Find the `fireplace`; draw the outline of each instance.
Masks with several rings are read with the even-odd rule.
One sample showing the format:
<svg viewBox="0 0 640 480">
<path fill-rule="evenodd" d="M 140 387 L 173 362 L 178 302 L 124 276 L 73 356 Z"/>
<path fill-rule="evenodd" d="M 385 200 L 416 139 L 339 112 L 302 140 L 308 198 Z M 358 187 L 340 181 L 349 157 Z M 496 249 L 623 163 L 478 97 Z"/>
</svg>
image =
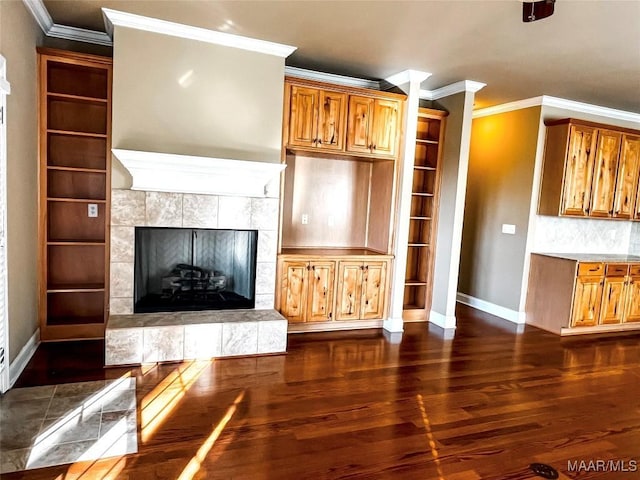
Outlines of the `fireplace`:
<svg viewBox="0 0 640 480">
<path fill-rule="evenodd" d="M 245 309 L 255 308 L 256 278 L 256 267 L 258 230 L 143 227 L 135 227 L 134 277 L 134 313 L 212 310 Z"/>
</svg>

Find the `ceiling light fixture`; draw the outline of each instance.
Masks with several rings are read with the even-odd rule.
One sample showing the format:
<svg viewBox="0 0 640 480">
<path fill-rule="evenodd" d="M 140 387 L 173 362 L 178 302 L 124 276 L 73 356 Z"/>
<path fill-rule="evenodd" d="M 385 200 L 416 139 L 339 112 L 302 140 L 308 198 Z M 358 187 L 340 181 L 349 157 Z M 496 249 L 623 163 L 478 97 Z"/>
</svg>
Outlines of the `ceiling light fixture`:
<svg viewBox="0 0 640 480">
<path fill-rule="evenodd" d="M 554 8 L 555 0 L 541 0 L 532 2 L 526 1 L 523 2 L 523 10 L 522 21 L 526 23 L 531 22 L 549 17 L 554 13 Z"/>
</svg>

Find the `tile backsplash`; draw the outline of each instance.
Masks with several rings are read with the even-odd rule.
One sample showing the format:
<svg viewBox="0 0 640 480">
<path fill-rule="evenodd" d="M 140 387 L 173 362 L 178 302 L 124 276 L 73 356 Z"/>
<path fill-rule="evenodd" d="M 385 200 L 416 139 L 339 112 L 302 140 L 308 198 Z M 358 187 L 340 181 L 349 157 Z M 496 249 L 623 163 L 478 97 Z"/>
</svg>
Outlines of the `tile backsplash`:
<svg viewBox="0 0 640 480">
<path fill-rule="evenodd" d="M 629 246 L 629 254 L 640 255 L 640 222 L 634 222 L 632 225 L 631 230 Z"/>
<path fill-rule="evenodd" d="M 537 215 L 532 252 L 561 253 L 604 253 L 617 254 L 640 253 L 640 224 L 636 222 L 545 216 Z"/>
</svg>

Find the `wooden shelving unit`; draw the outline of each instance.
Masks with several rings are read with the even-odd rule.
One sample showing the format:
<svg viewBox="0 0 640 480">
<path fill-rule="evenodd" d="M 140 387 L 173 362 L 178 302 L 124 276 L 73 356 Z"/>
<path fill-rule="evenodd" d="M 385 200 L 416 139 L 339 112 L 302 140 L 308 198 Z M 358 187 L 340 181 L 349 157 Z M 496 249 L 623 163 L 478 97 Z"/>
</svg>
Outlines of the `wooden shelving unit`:
<svg viewBox="0 0 640 480">
<path fill-rule="evenodd" d="M 39 311 L 42 341 L 103 337 L 107 312 L 109 243 L 111 92 L 112 60 L 108 58 L 49 49 L 38 49 L 40 80 L 39 142 L 40 146 L 39 201 L 39 232 L 40 298 Z"/>
<path fill-rule="evenodd" d="M 435 247 L 437 214 L 439 201 L 441 154 L 446 112 L 423 108 L 419 109 L 416 139 L 409 235 L 407 251 L 407 263 L 404 287 L 404 310 L 403 317 L 407 320 L 422 321 L 427 319 L 431 306 L 433 263 Z"/>
</svg>

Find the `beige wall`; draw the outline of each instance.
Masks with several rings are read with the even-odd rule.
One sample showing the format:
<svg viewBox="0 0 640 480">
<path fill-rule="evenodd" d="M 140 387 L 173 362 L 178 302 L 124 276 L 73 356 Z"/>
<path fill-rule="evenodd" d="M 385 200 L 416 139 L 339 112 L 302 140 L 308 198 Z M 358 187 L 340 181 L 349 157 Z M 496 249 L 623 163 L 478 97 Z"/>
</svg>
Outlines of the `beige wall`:
<svg viewBox="0 0 640 480">
<path fill-rule="evenodd" d="M 436 251 L 435 255 L 432 312 L 445 316 L 449 321 L 454 320 L 457 288 L 462 226 L 468 163 L 469 141 L 474 94 L 468 91 L 438 100 L 434 107 L 448 111 L 443 154 Z"/>
<path fill-rule="evenodd" d="M 534 107 L 480 118 L 473 120 L 463 235 L 459 285 L 459 292 L 513 310 L 519 310 L 529 219 L 541 108 Z M 502 224 L 516 225 L 516 235 L 502 233 Z"/>
<path fill-rule="evenodd" d="M 280 162 L 284 74 L 284 58 L 164 35 L 120 27 L 116 27 L 114 39 L 113 117 L 112 144 L 114 148 L 271 162 Z M 130 186 L 130 177 L 119 162 L 114 161 L 113 188 L 126 188 Z"/>
<path fill-rule="evenodd" d="M 11 92 L 7 100 L 7 211 L 8 300 L 10 362 L 14 359 L 38 327 L 37 308 L 37 200 L 38 196 L 37 173 L 38 156 L 37 149 L 37 60 L 35 47 L 43 40 L 41 31 L 21 0 L 1 0 L 0 5 L 0 52 L 7 60 L 7 77 L 11 85 Z"/>
</svg>

